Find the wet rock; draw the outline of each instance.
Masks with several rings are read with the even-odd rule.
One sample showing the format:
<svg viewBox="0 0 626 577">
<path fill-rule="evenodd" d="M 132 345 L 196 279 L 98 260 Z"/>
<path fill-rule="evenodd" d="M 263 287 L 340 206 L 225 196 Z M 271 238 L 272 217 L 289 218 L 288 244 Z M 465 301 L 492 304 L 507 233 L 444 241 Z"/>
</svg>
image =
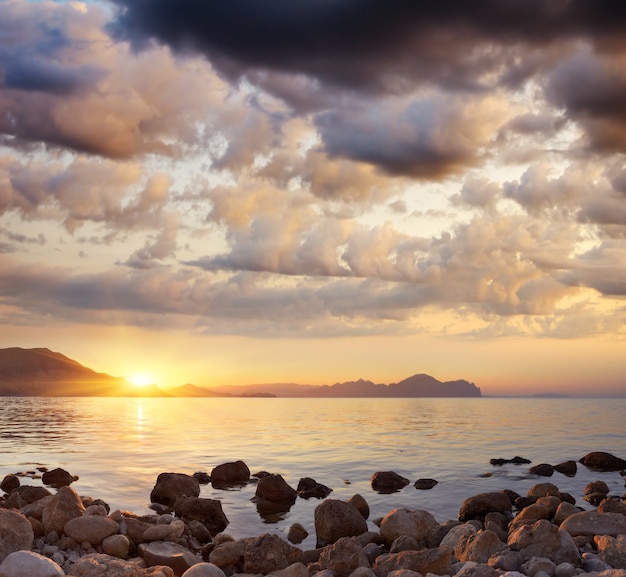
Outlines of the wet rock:
<svg viewBox="0 0 626 577">
<path fill-rule="evenodd" d="M 529 468 L 529 473 L 541 476 L 551 477 L 554 472 L 554 468 L 551 464 L 542 463 Z"/>
<path fill-rule="evenodd" d="M 45 505 L 41 513 L 41 520 L 46 534 L 55 531 L 58 533 L 62 533 L 66 523 L 71 520 L 81 516 L 85 510 L 82 500 L 74 490 L 70 487 L 61 487 L 57 492 Z"/>
<path fill-rule="evenodd" d="M 64 486 L 68 486 L 78 478 L 73 476 L 67 471 L 61 468 L 55 468 L 55 469 L 44 472 L 42 476 L 42 481 L 45 485 L 50 486 L 57 489 Z"/>
<path fill-rule="evenodd" d="M 385 544 L 391 545 L 397 537 L 404 535 L 414 538 L 421 548 L 427 546 L 428 535 L 439 525 L 433 515 L 427 511 L 421 510 L 415 510 L 404 508 L 396 508 L 389 512 L 383 519 L 380 525 L 380 534 Z"/>
<path fill-rule="evenodd" d="M 248 573 L 260 573 L 266 576 L 276 570 L 284 569 L 294 563 L 303 562 L 303 554 L 302 550 L 289 544 L 278 536 L 265 533 L 255 538 L 248 539 L 245 549 L 243 559 L 243 572 Z"/>
<path fill-rule="evenodd" d="M 572 460 L 567 461 L 563 462 L 554 466 L 554 470 L 558 472 L 567 476 L 572 477 L 576 475 L 577 471 L 577 465 L 576 461 Z"/>
<path fill-rule="evenodd" d="M 333 491 L 328 487 L 319 483 L 310 477 L 300 478 L 297 488 L 297 492 L 298 496 L 305 499 L 314 498 L 322 499 L 327 497 Z"/>
<path fill-rule="evenodd" d="M 215 565 L 211 563 L 199 563 L 194 565 L 185 572 L 182 577 L 226 577 L 225 573 L 221 569 Z"/>
<path fill-rule="evenodd" d="M 398 491 L 410 483 L 409 480 L 392 471 L 381 471 L 373 474 L 371 478 L 371 486 L 373 490 L 382 493 L 390 493 Z"/>
<path fill-rule="evenodd" d="M 7 556 L 19 550 L 29 550 L 33 547 L 34 536 L 33 529 L 28 519 L 21 514 L 12 510 L 0 509 L 0 562 L 4 561 Z"/>
<path fill-rule="evenodd" d="M 425 549 L 418 551 L 405 551 L 394 554 L 380 555 L 375 561 L 373 568 L 374 573 L 379 577 L 386 577 L 388 573 L 395 570 L 406 569 L 420 573 L 425 576 L 428 573 L 434 573 L 438 575 L 445 575 L 450 573 L 451 557 L 451 550 L 447 547 L 441 547 L 432 549 Z"/>
<path fill-rule="evenodd" d="M 559 490 L 557 486 L 551 483 L 539 483 L 531 487 L 527 493 L 527 497 L 535 500 L 542 497 L 554 496 L 558 496 Z"/>
<path fill-rule="evenodd" d="M 580 461 L 583 465 L 593 470 L 607 472 L 614 471 L 619 471 L 622 469 L 626 468 L 626 461 L 609 453 L 603 452 L 591 452 L 584 456 Z"/>
<path fill-rule="evenodd" d="M 299 544 L 307 538 L 309 534 L 307 530 L 299 523 L 293 523 L 289 528 L 287 536 L 288 541 L 294 544 Z"/>
<path fill-rule="evenodd" d="M 167 542 L 152 542 L 150 543 L 142 543 L 138 548 L 139 555 L 145 560 L 148 566 L 156 566 L 163 565 L 171 568 L 175 574 L 179 576 L 192 566 L 203 561 L 201 558 L 191 552 L 190 550 L 175 543 Z"/>
<path fill-rule="evenodd" d="M 531 464 L 531 461 L 525 458 L 518 456 L 516 456 L 511 459 L 501 458 L 490 459 L 490 464 L 496 466 L 501 466 L 505 464 L 509 464 L 509 463 L 518 465 L 523 464 Z"/>
<path fill-rule="evenodd" d="M 369 567 L 369 562 L 360 544 L 353 538 L 344 537 L 340 539 L 334 544 L 324 548 L 320 556 L 319 562 L 322 568 L 331 570 L 338 577 L 348 577 L 353 571 L 359 567 Z"/>
<path fill-rule="evenodd" d="M 11 493 L 12 491 L 20 486 L 20 480 L 18 476 L 13 474 L 8 474 L 10 475 L 6 475 L 0 484 L 0 489 L 6 493 Z"/>
<path fill-rule="evenodd" d="M 417 480 L 414 485 L 416 489 L 423 490 L 430 490 L 439 483 L 434 479 L 427 478 L 423 478 Z"/>
<path fill-rule="evenodd" d="M 81 516 L 69 520 L 65 525 L 63 531 L 66 535 L 79 543 L 88 542 L 92 545 L 100 545 L 104 539 L 118 532 L 119 526 L 116 522 L 107 517 L 95 516 Z"/>
<path fill-rule="evenodd" d="M 165 505 L 169 507 L 173 507 L 177 498 L 184 497 L 198 497 L 200 492 L 199 483 L 197 479 L 189 475 L 180 473 L 162 473 L 158 475 L 156 483 L 150 494 L 151 501 Z"/>
<path fill-rule="evenodd" d="M 369 506 L 366 500 L 359 494 L 355 494 L 347 500 L 347 503 L 351 505 L 357 509 L 366 521 L 369 517 L 370 511 Z"/>
<path fill-rule="evenodd" d="M 210 475 L 211 483 L 215 486 L 220 486 L 236 484 L 244 484 L 248 482 L 250 478 L 250 471 L 247 465 L 241 460 L 221 464 L 212 469 Z"/>
<path fill-rule="evenodd" d="M 473 519 L 479 519 L 483 518 L 490 512 L 497 512 L 504 513 L 512 511 L 512 504 L 508 495 L 503 492 L 494 492 L 490 493 L 482 493 L 468 498 L 464 500 L 461 506 L 458 517 L 459 521 L 464 522 Z"/>
<path fill-rule="evenodd" d="M 626 534 L 626 517 L 618 513 L 599 513 L 596 511 L 582 511 L 567 517 L 563 522 L 560 527 L 574 537 L 582 535 L 587 535 L 591 536 L 600 535 L 607 535 L 616 536 L 620 534 Z"/>
<path fill-rule="evenodd" d="M 255 494 L 256 497 L 273 503 L 291 503 L 295 502 L 297 495 L 297 491 L 287 484 L 281 475 L 277 474 L 270 474 L 260 478 L 258 482 Z"/>
<path fill-rule="evenodd" d="M 205 472 L 195 472 L 192 476 L 198 481 L 200 485 L 206 485 L 210 483 L 211 482 L 211 478 L 209 474 Z"/>
<path fill-rule="evenodd" d="M 314 521 L 318 546 L 325 546 L 336 542 L 339 538 L 357 536 L 367 531 L 367 523 L 361 514 L 355 507 L 348 503 L 340 500 L 332 499 L 327 499 L 317 506 L 314 513 Z"/>
<path fill-rule="evenodd" d="M 228 526 L 229 521 L 223 511 L 221 501 L 213 499 L 194 497 L 179 497 L 174 504 L 174 511 L 177 516 L 188 522 L 194 520 L 203 523 L 213 536 L 223 531 Z"/>
<path fill-rule="evenodd" d="M 65 575 L 63 569 L 56 563 L 50 559 L 36 552 L 21 550 L 9 554 L 0 565 L 0 576 L 5 577 L 60 577 Z"/>
</svg>

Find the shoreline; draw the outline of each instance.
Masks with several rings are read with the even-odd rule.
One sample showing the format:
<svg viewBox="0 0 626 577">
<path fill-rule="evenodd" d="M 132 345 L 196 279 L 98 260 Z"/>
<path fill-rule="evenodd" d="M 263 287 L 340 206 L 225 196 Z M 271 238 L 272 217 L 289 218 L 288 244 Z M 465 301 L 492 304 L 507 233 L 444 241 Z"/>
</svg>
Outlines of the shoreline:
<svg viewBox="0 0 626 577">
<path fill-rule="evenodd" d="M 621 497 L 610 494 L 605 482 L 598 480 L 585 488 L 585 504 L 594 506 L 590 511 L 580 507 L 575 496 L 561 492 L 555 483 L 539 481 L 524 496 L 507 489 L 466 496 L 455 519 L 439 523 L 427 509 L 396 508 L 372 521 L 367 499 L 357 493 L 347 500 L 334 499 L 328 487 L 308 478 L 297 490 L 289 486 L 280 475 L 260 472 L 256 478 L 255 505 L 271 515 L 301 497 L 316 500 L 314 515 L 316 548 L 298 548 L 309 532 L 299 523 L 293 523 L 286 538 L 266 532 L 238 539 L 228 536 L 228 514 L 219 500 L 200 497 L 200 482 L 228 485 L 252 482 L 246 465 L 242 461 L 221 464 L 208 474 L 161 473 L 150 495 L 154 514 L 142 515 L 122 510 L 111 511 L 104 501 L 81 496 L 70 486 L 77 479 L 62 469 L 42 472 L 42 487 L 23 485 L 15 475 L 7 475 L 1 484 L 5 494 L 0 512 L 0 563 L 10 556 L 17 563 L 39 563 L 57 571 L 56 575 L 115 575 L 113 566 L 133 576 L 171 577 L 177 575 L 222 577 L 243 573 L 296 577 L 347 577 L 357 570 L 362 577 L 383 577 L 399 569 L 425 574 L 495 577 L 513 572 L 532 577 L 574 577 L 586 573 L 604 573 L 608 577 L 626 577 L 626 505 Z M 390 470 L 374 474 L 371 487 L 390 492 L 411 482 Z M 611 472 L 626 461 L 601 452 L 586 455 L 587 465 L 610 462 Z M 19 570 L 0 567 L 0 576 L 20 577 Z M 20 546 L 8 552 L 6 542 L 19 542 Z M 421 479 L 425 490 L 437 480 Z"/>
</svg>

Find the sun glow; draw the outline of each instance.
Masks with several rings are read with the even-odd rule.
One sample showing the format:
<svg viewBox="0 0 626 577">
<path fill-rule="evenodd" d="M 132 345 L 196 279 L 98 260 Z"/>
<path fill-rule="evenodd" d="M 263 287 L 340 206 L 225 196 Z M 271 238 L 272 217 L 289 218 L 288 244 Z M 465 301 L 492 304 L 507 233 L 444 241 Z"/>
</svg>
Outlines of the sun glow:
<svg viewBox="0 0 626 577">
<path fill-rule="evenodd" d="M 154 383 L 153 377 L 147 374 L 142 373 L 140 374 L 135 374 L 131 376 L 127 379 L 130 383 L 137 387 L 141 387 L 149 385 Z"/>
</svg>

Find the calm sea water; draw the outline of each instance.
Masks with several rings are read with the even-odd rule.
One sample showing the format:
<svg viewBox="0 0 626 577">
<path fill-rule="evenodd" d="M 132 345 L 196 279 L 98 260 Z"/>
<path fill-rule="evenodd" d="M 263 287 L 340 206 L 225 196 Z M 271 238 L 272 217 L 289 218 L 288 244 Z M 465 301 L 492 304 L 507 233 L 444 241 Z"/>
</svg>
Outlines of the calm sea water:
<svg viewBox="0 0 626 577">
<path fill-rule="evenodd" d="M 495 467 L 488 464 L 491 458 L 522 456 L 537 464 L 578 460 L 588 452 L 602 450 L 626 458 L 626 399 L 277 399 L 0 398 L 0 475 L 34 469 L 38 466 L 61 467 L 81 478 L 72 485 L 80 494 L 104 499 L 113 508 L 149 514 L 149 495 L 160 472 L 210 472 L 216 464 L 241 459 L 254 471 L 279 472 L 294 489 L 301 477 L 311 477 L 333 489 L 332 498 L 346 499 L 358 492 L 370 503 L 371 519 L 381 517 L 397 506 L 429 510 L 439 522 L 456 518 L 462 501 L 471 494 L 508 488 L 523 494 L 537 482 L 549 481 L 575 496 L 579 505 L 590 509 L 582 499 L 584 486 L 591 480 L 603 479 L 615 495 L 625 494 L 624 481 L 618 473 L 597 473 L 580 466 L 572 479 L 557 473 L 550 479 L 528 475 L 528 465 Z M 254 483 L 239 489 L 219 490 L 202 485 L 201 496 L 220 499 L 230 523 L 227 532 L 237 538 L 271 532 L 285 535 L 292 522 L 302 523 L 311 532 L 303 547 L 315 546 L 313 511 L 320 501 L 299 499 L 288 512 L 268 519 L 260 516 L 253 501 Z M 377 494 L 369 486 L 372 473 L 390 469 L 410 479 L 412 483 L 396 494 Z M 440 482 L 430 491 L 419 491 L 412 484 L 419 478 L 434 478 Z M 42 484 L 39 480 L 24 479 L 22 484 Z"/>
</svg>

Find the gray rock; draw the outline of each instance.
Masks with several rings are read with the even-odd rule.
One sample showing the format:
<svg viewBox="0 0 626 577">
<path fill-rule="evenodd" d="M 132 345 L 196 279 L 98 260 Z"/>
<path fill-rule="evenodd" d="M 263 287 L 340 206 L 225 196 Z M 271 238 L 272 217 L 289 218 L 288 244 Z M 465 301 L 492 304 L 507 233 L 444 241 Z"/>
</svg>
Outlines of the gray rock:
<svg viewBox="0 0 626 577">
<path fill-rule="evenodd" d="M 202 562 L 194 565 L 187 570 L 181 577 L 226 577 L 225 573 L 218 567 L 211 563 L 206 563 Z"/>
<path fill-rule="evenodd" d="M 156 483 L 150 494 L 151 501 L 165 505 L 172 508 L 177 498 L 186 496 L 189 497 L 198 497 L 200 492 L 200 488 L 198 480 L 192 476 L 180 473 L 162 473 L 158 475 Z"/>
<path fill-rule="evenodd" d="M 376 577 L 375 573 L 373 572 L 371 568 L 365 567 L 360 567 L 356 569 L 350 574 L 350 577 Z M 415 577 L 417 576 L 412 576 Z"/>
<path fill-rule="evenodd" d="M 599 553 L 599 557 L 606 563 L 612 567 L 618 569 L 626 569 L 626 535 L 622 534 L 615 537 L 604 535 L 596 537 L 595 541 Z"/>
<path fill-rule="evenodd" d="M 341 537 L 348 537 L 357 536 L 368 531 L 367 522 L 356 508 L 344 501 L 333 499 L 327 499 L 321 503 L 315 508 L 314 515 L 314 521 L 318 546 L 323 546 L 334 543 Z"/>
<path fill-rule="evenodd" d="M 601 558 L 593 554 L 585 553 L 583 556 L 582 569 L 586 572 L 591 572 L 596 573 L 603 572 L 610 568 Z"/>
<path fill-rule="evenodd" d="M 334 573 L 336 577 L 348 577 L 353 571 L 359 567 L 369 567 L 369 562 L 360 544 L 354 538 L 342 537 L 334 544 L 324 548 L 320 556 L 319 563 L 323 569 L 330 569 Z"/>
<path fill-rule="evenodd" d="M 565 502 L 561 502 L 556 511 L 554 515 L 553 522 L 557 525 L 561 525 L 565 519 L 574 514 L 575 514 L 581 511 L 575 505 Z"/>
<path fill-rule="evenodd" d="M 541 557 L 533 557 L 525 562 L 520 568 L 521 572 L 529 577 L 535 577 L 540 571 L 546 574 L 550 577 L 554 577 L 556 566 L 555 562 L 550 559 Z"/>
<path fill-rule="evenodd" d="M 85 509 L 79 495 L 70 487 L 61 487 L 53 497 L 47 501 L 43 508 L 41 520 L 46 534 L 55 531 L 59 533 L 63 532 L 66 523 L 72 519 L 82 516 Z"/>
<path fill-rule="evenodd" d="M 26 517 L 16 511 L 4 509 L 0 509 L 0 562 L 4 561 L 6 557 L 12 553 L 22 550 L 29 550 L 33 547 L 34 535 L 32 526 Z"/>
<path fill-rule="evenodd" d="M 573 565 L 569 563 L 561 563 L 555 567 L 554 577 L 575 577 L 578 573 L 577 568 Z"/>
<path fill-rule="evenodd" d="M 603 535 L 608 535 L 615 536 L 626 533 L 626 516 L 616 513 L 599 513 L 595 511 L 584 511 L 572 515 L 566 518 L 561 525 L 561 529 L 565 530 L 573 536 L 588 535 L 586 536 Z"/>
<path fill-rule="evenodd" d="M 87 542 L 93 545 L 99 545 L 106 538 L 117 533 L 119 529 L 119 525 L 114 521 L 108 517 L 94 516 L 82 516 L 70 520 L 66 523 L 63 531 L 67 536 L 72 538 L 79 543 Z"/>
<path fill-rule="evenodd" d="M 123 559 L 127 559 L 130 548 L 130 540 L 124 535 L 116 534 L 105 538 L 102 542 L 102 550 L 104 554 Z"/>
<path fill-rule="evenodd" d="M 581 563 L 581 559 L 579 550 L 574 540 L 570 534 L 563 530 L 559 530 L 558 534 L 560 542 L 559 547 L 554 554 L 554 559 L 557 564 L 565 563 L 567 562 L 579 567 Z"/>
<path fill-rule="evenodd" d="M 181 575 L 192 566 L 203 561 L 201 558 L 191 552 L 190 550 L 175 543 L 165 542 L 152 542 L 150 543 L 142 543 L 138 548 L 139 555 L 144 559 L 148 566 L 154 566 L 163 565 L 171 568 L 176 575 Z"/>
<path fill-rule="evenodd" d="M 396 508 L 389 512 L 383 519 L 380 525 L 380 534 L 384 543 L 390 546 L 394 540 L 403 535 L 411 537 L 417 542 L 420 547 L 426 547 L 429 534 L 439 525 L 433 515 L 427 511 L 421 510 L 414 510 L 406 508 Z"/>
<path fill-rule="evenodd" d="M 243 558 L 243 570 L 247 573 L 261 573 L 265 575 L 272 573 L 273 571 L 283 569 L 294 563 L 303 562 L 303 554 L 302 550 L 289 544 L 278 536 L 266 533 L 247 541 Z"/>
<path fill-rule="evenodd" d="M 378 577 L 385 577 L 389 572 L 400 569 L 408 569 L 425 575 L 428 573 L 434 573 L 438 575 L 444 575 L 449 573 L 451 561 L 451 550 L 447 547 L 441 547 L 434 549 L 425 549 L 418 551 L 405 551 L 394 554 L 381 555 L 376 559 L 373 569 Z"/>
<path fill-rule="evenodd" d="M 508 572 L 514 572 L 518 571 L 522 563 L 522 556 L 518 551 L 504 550 L 502 552 L 492 555 L 488 562 L 488 564 L 496 569 Z"/>
<path fill-rule="evenodd" d="M 290 565 L 284 569 L 275 571 L 272 574 L 273 577 L 309 577 L 309 572 L 307 566 L 302 563 L 303 562 L 299 562 Z"/>
<path fill-rule="evenodd" d="M 493 568 L 488 565 L 484 564 L 480 564 L 472 562 L 468 562 L 456 573 L 456 577 L 499 577 L 499 573 Z"/>
<path fill-rule="evenodd" d="M 57 563 L 46 557 L 35 552 L 22 550 L 14 552 L 8 555 L 0 565 L 0 577 L 60 577 L 65 575 L 64 571 Z"/>
<path fill-rule="evenodd" d="M 448 546 L 454 551 L 461 540 L 465 540 L 471 536 L 476 534 L 478 530 L 473 524 L 468 523 L 464 523 L 451 528 L 450 530 L 442 540 L 440 544 L 442 546 Z"/>
<path fill-rule="evenodd" d="M 485 530 L 461 539 L 458 543 L 454 551 L 456 559 L 463 562 L 472 561 L 481 564 L 486 563 L 492 555 L 505 549 L 506 545 L 498 537 L 493 531 Z"/>
</svg>

